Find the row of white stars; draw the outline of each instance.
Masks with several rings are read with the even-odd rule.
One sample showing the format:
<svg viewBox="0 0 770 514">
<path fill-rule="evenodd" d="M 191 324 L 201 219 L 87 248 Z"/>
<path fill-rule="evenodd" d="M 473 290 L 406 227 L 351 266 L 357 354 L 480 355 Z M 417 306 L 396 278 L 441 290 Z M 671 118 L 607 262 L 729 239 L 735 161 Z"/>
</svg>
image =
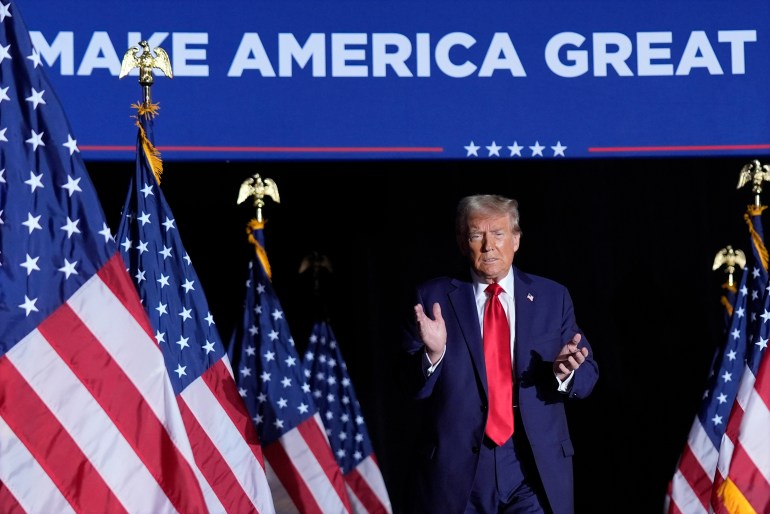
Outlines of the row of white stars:
<svg viewBox="0 0 770 514">
<path fill-rule="evenodd" d="M 523 157 L 522 152 L 525 148 L 529 148 L 532 157 L 544 157 L 543 151 L 547 148 L 536 141 L 534 145 L 527 147 L 520 145 L 515 140 L 512 145 L 504 147 L 493 141 L 490 145 L 485 146 L 488 157 L 502 157 L 501 152 L 505 147 L 509 152 L 508 157 L 515 157 L 513 156 Z M 463 148 L 466 150 L 466 157 L 479 157 L 479 151 L 483 147 L 472 142 Z M 564 157 L 567 146 L 562 145 L 560 141 L 557 141 L 556 145 L 550 147 L 553 152 L 553 157 L 559 156 Z"/>
<path fill-rule="evenodd" d="M 300 414 L 307 414 L 310 410 L 310 406 L 303 402 L 297 408 Z M 281 430 L 283 429 L 283 419 L 276 417 L 273 421 L 273 425 L 276 429 Z M 276 403 L 282 410 L 289 406 L 289 402 L 284 398 L 279 398 Z M 257 425 L 261 425 L 265 418 L 260 414 L 258 414 L 252 418 Z M 267 400 L 267 395 L 264 393 L 260 393 L 257 399 L 261 403 L 265 403 Z M 245 396 L 242 389 L 241 390 L 241 396 Z"/>
<path fill-rule="evenodd" d="M 363 457 L 363 453 L 357 450 L 353 455 L 353 456 L 356 461 L 360 461 Z M 340 448 L 336 453 L 340 458 L 344 458 L 347 454 L 346 450 L 342 448 Z M 343 436 L 342 432 L 340 435 Z M 357 436 L 357 438 L 359 437 L 361 436 Z"/>
<path fill-rule="evenodd" d="M 242 377 L 248 377 L 252 375 L 252 367 L 243 366 L 240 371 Z M 291 368 L 297 364 L 297 360 L 292 356 L 288 356 L 285 360 L 286 365 Z M 260 376 L 263 382 L 269 382 L 271 379 L 271 373 L 264 370 Z M 269 351 L 263 356 L 267 362 L 275 360 L 275 352 Z M 285 376 L 282 382 L 284 388 L 291 387 L 291 379 Z M 254 355 L 253 347 L 250 347 L 251 352 L 247 349 L 247 355 Z"/>
<path fill-rule="evenodd" d="M 300 414 L 307 414 L 309 411 L 309 406 L 303 402 L 296 408 Z M 277 406 L 282 409 L 288 407 L 288 402 L 289 401 L 282 397 L 275 402 Z M 275 428 L 281 430 L 284 426 L 284 421 L 280 418 L 277 417 L 273 422 Z M 260 425 L 265 420 L 261 414 L 257 414 L 253 419 L 256 425 Z M 267 402 L 267 396 L 265 393 L 261 393 L 256 397 L 260 404 Z M 242 387 L 239 391 L 240 395 L 245 398 L 248 394 Z M 303 390 L 307 393 L 309 387 L 306 383 L 303 386 Z"/>
</svg>

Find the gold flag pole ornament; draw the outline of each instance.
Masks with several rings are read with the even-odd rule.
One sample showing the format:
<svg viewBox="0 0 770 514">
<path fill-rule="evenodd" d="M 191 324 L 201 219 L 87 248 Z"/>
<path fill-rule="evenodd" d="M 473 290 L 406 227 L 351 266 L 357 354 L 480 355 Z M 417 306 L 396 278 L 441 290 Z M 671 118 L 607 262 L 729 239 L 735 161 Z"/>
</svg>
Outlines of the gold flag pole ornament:
<svg viewBox="0 0 770 514">
<path fill-rule="evenodd" d="M 745 165 L 741 170 L 737 189 L 744 187 L 747 183 L 752 183 L 752 191 L 755 196 L 754 207 L 761 207 L 760 195 L 762 191 L 762 181 L 770 181 L 770 165 L 762 165 L 758 160 L 754 159 L 750 163 Z"/>
<path fill-rule="evenodd" d="M 139 82 L 142 87 L 143 95 L 143 103 L 131 104 L 137 111 L 137 125 L 143 149 L 157 181 L 160 185 L 163 166 L 160 153 L 149 138 L 138 118 L 140 116 L 147 116 L 151 119 L 157 115 L 160 105 L 152 103 L 150 89 L 154 82 L 153 69 L 159 69 L 169 78 L 173 78 L 172 66 L 167 53 L 160 46 L 154 49 L 155 56 L 147 41 L 143 40 L 139 43 L 139 47 L 132 47 L 124 54 L 119 75 L 119 80 L 126 76 L 135 68 L 139 68 Z"/>
<path fill-rule="evenodd" d="M 742 270 L 746 264 L 746 258 L 744 253 L 741 249 L 734 250 L 730 244 L 721 250 L 716 254 L 712 269 L 715 271 L 721 267 L 724 267 L 724 272 L 728 274 L 728 287 L 734 287 L 734 273 L 736 269 L 736 265 Z"/>
<path fill-rule="evenodd" d="M 139 43 L 139 47 L 132 47 L 124 54 L 119 75 L 119 79 L 125 77 L 133 68 L 139 68 L 139 82 L 143 89 L 144 104 L 148 107 L 151 103 L 150 87 L 154 84 L 153 69 L 157 69 L 163 72 L 169 78 L 173 78 L 172 66 L 168 54 L 160 46 L 154 49 L 155 56 L 147 41 L 144 40 Z M 141 47 L 142 52 L 138 53 Z"/>
<path fill-rule="evenodd" d="M 764 269 L 768 270 L 768 251 L 764 244 L 762 238 L 755 230 L 750 218 L 754 216 L 760 216 L 767 207 L 761 204 L 760 195 L 762 191 L 762 183 L 765 181 L 770 181 L 770 165 L 762 165 L 756 158 L 749 163 L 743 166 L 741 170 L 737 190 L 750 183 L 752 184 L 752 191 L 754 194 L 754 203 L 747 207 L 747 212 L 744 216 L 749 228 L 754 246 L 756 247 Z"/>
<path fill-rule="evenodd" d="M 325 269 L 330 275 L 333 271 L 330 259 L 326 256 L 316 251 L 313 251 L 305 256 L 301 262 L 298 272 L 300 275 L 309 271 L 312 273 L 313 285 L 313 293 L 320 296 L 321 286 L 321 272 Z"/>
<path fill-rule="evenodd" d="M 261 223 L 263 222 L 262 209 L 265 204 L 264 198 L 267 196 L 271 197 L 276 203 L 280 203 L 280 197 L 276 183 L 271 178 L 262 179 L 258 173 L 247 179 L 241 184 L 236 204 L 240 204 L 250 197 L 254 197 L 254 205 L 257 209 L 257 215 L 256 220 Z"/>
<path fill-rule="evenodd" d="M 271 270 L 265 249 L 262 245 L 254 236 L 254 231 L 264 229 L 265 223 L 262 213 L 262 209 L 265 205 L 264 197 L 268 196 L 273 199 L 276 203 L 280 203 L 280 197 L 276 183 L 272 179 L 268 178 L 262 179 L 259 174 L 255 174 L 244 181 L 243 181 L 240 187 L 236 204 L 240 204 L 250 197 L 254 197 L 253 204 L 257 209 L 256 218 L 251 220 L 246 227 L 249 242 L 255 246 L 256 253 L 262 264 L 269 278 L 271 278 Z"/>
</svg>

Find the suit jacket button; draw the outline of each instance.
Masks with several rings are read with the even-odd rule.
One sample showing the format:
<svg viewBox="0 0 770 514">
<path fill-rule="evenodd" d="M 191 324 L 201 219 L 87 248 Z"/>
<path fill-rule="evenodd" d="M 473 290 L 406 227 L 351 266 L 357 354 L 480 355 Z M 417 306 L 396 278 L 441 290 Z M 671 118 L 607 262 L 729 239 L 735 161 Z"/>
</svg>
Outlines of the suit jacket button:
<svg viewBox="0 0 770 514">
<path fill-rule="evenodd" d="M 487 405 L 485 404 L 481 404 L 480 409 L 482 412 L 486 412 L 487 410 Z"/>
<path fill-rule="evenodd" d="M 479 448 L 478 446 L 474 446 L 472 447 L 472 451 L 474 454 L 478 454 L 479 452 Z"/>
</svg>

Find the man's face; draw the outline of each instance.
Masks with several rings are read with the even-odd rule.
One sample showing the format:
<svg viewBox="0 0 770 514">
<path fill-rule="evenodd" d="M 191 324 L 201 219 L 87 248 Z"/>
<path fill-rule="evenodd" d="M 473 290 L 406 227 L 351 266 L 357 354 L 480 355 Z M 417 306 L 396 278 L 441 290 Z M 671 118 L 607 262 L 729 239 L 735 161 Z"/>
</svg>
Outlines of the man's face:
<svg viewBox="0 0 770 514">
<path fill-rule="evenodd" d="M 510 217 L 506 215 L 472 215 L 468 220 L 468 255 L 472 266 L 476 273 L 488 283 L 496 282 L 502 279 L 508 272 L 512 264 L 515 253 L 519 249 L 520 234 L 513 234 L 510 224 Z"/>
</svg>

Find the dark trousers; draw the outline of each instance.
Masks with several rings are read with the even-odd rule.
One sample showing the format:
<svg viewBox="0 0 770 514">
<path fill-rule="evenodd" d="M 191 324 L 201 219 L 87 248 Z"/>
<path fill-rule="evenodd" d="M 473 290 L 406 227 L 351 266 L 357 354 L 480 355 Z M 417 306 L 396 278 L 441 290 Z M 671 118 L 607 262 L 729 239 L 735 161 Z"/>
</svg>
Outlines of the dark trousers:
<svg viewBox="0 0 770 514">
<path fill-rule="evenodd" d="M 544 514 L 549 512 L 536 469 L 528 448 L 522 441 L 517 441 L 517 435 L 515 435 L 499 447 L 486 438 L 480 450 L 479 462 L 470 498 L 464 514 Z"/>
</svg>

